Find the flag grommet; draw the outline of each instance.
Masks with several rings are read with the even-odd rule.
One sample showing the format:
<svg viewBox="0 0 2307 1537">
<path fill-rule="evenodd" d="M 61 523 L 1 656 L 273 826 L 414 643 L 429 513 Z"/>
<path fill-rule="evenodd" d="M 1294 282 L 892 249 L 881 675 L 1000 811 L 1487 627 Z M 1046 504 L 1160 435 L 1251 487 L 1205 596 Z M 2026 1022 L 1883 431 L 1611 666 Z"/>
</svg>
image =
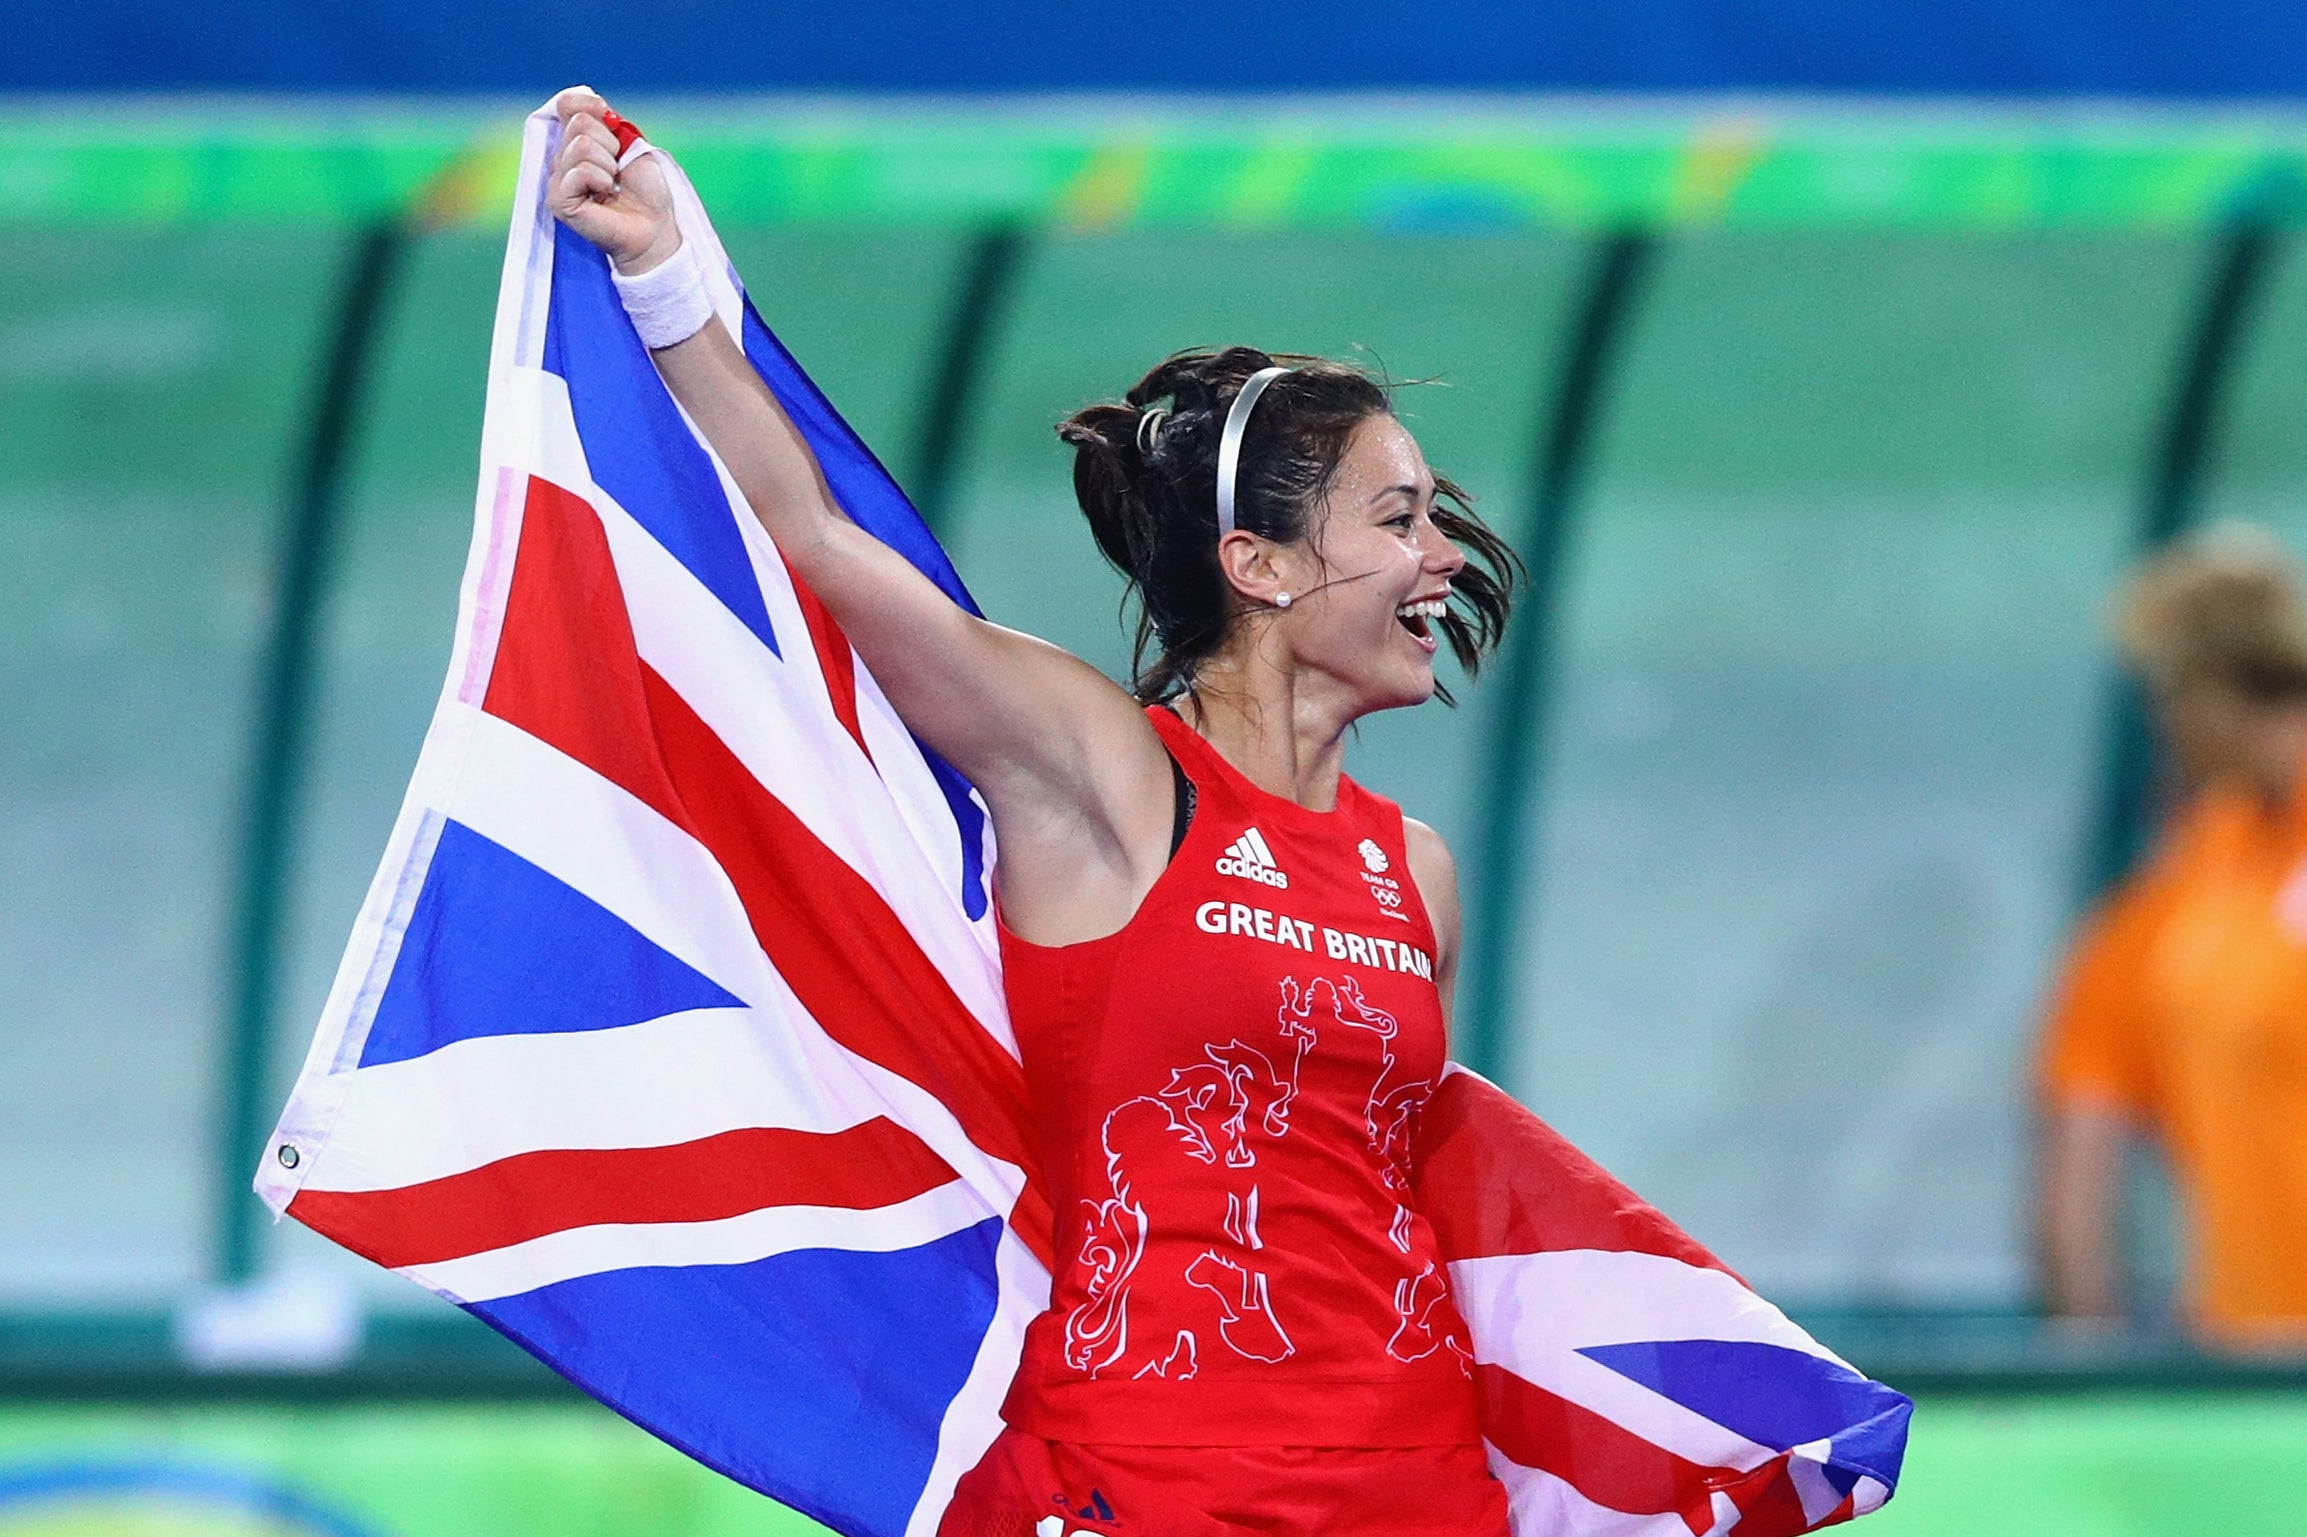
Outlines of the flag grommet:
<svg viewBox="0 0 2307 1537">
<path fill-rule="evenodd" d="M 281 1166 L 288 1169 L 294 1169 L 300 1164 L 300 1155 L 298 1150 L 292 1143 L 284 1143 L 279 1145 L 276 1156 Z"/>
</svg>

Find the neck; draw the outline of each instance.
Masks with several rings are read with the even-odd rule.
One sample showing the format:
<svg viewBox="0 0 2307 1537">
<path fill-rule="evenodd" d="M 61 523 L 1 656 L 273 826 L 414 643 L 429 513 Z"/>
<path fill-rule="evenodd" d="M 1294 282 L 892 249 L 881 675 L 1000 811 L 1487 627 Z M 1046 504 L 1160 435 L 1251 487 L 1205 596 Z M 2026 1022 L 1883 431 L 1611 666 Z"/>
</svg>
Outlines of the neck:
<svg viewBox="0 0 2307 1537">
<path fill-rule="evenodd" d="M 1181 715 L 1235 768 L 1259 788 L 1311 810 L 1325 812 L 1335 809 L 1347 730 L 1356 717 L 1339 690 L 1324 678 L 1274 666 L 1252 652 L 1248 656 L 1231 652 L 1212 659 L 1198 671 L 1191 690 L 1180 703 Z"/>
</svg>

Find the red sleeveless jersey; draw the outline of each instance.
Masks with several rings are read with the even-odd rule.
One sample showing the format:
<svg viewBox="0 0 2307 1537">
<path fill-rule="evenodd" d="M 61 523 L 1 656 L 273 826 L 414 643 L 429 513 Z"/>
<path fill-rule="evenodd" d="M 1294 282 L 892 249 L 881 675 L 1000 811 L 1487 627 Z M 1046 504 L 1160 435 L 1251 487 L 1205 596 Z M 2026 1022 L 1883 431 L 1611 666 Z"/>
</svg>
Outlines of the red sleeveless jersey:
<svg viewBox="0 0 2307 1537">
<path fill-rule="evenodd" d="M 1031 1325 L 1004 1418 L 1032 1435 L 1085 1444 L 1388 1447 L 1479 1441 L 1465 1339 L 1428 1222 L 1411 1208 L 1406 1164 L 1412 1124 L 1443 1067 L 1445 1043 L 1430 922 L 1409 874 L 1398 806 L 1342 778 L 1335 811 L 1320 814 L 1258 789 L 1166 708 L 1148 712 L 1197 794 L 1187 837 L 1126 927 L 1102 939 L 1051 949 L 1002 933 L 1008 995 L 1058 1219 L 1052 1307 Z"/>
</svg>

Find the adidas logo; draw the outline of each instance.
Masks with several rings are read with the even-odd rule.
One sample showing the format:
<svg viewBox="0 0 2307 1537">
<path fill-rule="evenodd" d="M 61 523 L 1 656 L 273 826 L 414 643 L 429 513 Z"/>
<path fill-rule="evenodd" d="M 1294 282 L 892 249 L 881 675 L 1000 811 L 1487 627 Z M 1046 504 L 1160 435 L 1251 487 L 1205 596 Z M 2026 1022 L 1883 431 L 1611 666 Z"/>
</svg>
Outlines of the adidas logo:
<svg viewBox="0 0 2307 1537">
<path fill-rule="evenodd" d="M 1093 1489 L 1089 1503 L 1073 1513 L 1078 1519 L 1113 1523 L 1117 1518 L 1101 1491 Z M 1034 1537 L 1068 1537 L 1066 1521 L 1061 1516 L 1051 1515 L 1043 1518 L 1034 1525 Z M 1074 1528 L 1070 1537 L 1098 1537 L 1087 1528 Z M 1071 1504 L 1061 1495 L 1054 1497 L 1057 1502 Z"/>
<path fill-rule="evenodd" d="M 1258 829 L 1252 826 L 1239 837 L 1215 863 L 1216 872 L 1251 880 L 1279 889 L 1286 889 L 1289 883 L 1287 875 L 1277 868 L 1273 855 Z"/>
</svg>

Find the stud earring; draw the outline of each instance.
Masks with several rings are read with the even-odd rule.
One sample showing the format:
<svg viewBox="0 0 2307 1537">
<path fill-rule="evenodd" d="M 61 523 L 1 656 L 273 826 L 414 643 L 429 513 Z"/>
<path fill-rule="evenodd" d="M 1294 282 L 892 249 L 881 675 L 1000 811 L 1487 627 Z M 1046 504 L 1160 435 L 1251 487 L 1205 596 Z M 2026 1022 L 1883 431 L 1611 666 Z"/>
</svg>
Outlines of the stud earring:
<svg viewBox="0 0 2307 1537">
<path fill-rule="evenodd" d="M 1286 609 L 1291 605 L 1292 597 L 1288 591 L 1281 591 L 1276 596 L 1275 603 L 1277 607 Z"/>
</svg>

